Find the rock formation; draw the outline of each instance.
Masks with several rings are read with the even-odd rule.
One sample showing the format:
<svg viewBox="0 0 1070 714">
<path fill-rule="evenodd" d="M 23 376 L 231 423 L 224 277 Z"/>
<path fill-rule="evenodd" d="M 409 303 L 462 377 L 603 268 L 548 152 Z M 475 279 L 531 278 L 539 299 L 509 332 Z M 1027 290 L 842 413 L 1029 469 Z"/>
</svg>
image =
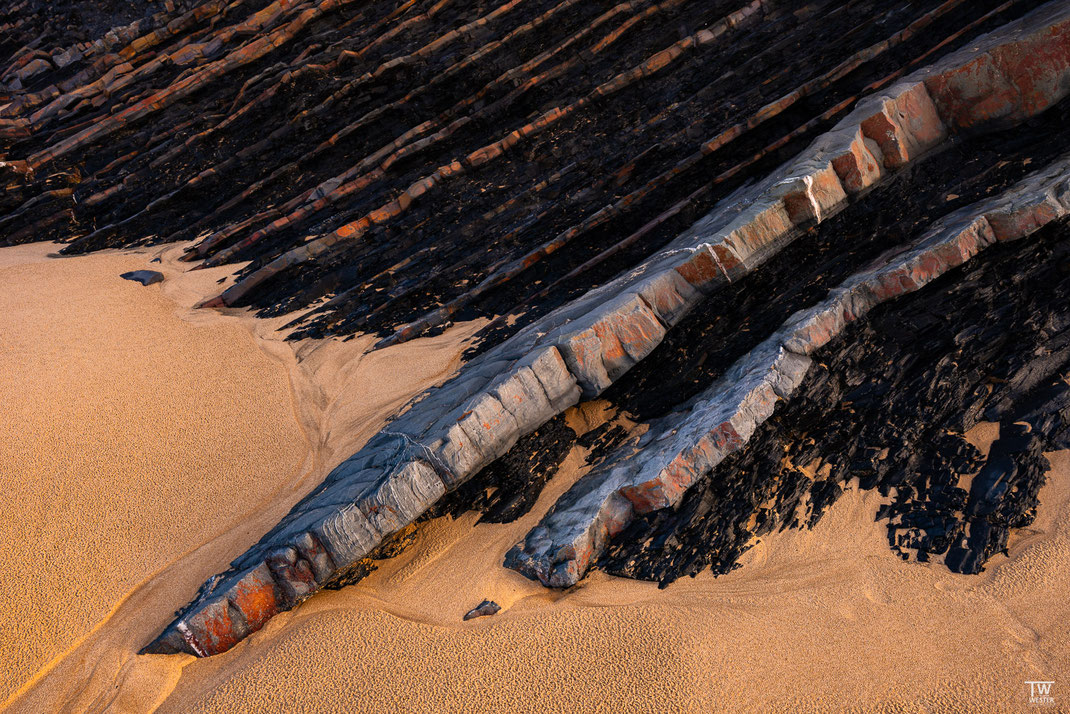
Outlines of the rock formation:
<svg viewBox="0 0 1070 714">
<path fill-rule="evenodd" d="M 495 316 L 457 377 L 422 396 L 334 471 L 259 542 L 207 583 L 146 652 L 220 653 L 318 590 L 351 581 L 421 517 L 476 507 L 499 521 L 525 513 L 576 436 L 558 416 L 583 400 L 601 397 L 648 426 L 640 438 L 606 431 L 592 455 L 596 462 L 504 561 L 550 587 L 572 586 L 592 567 L 665 582 L 708 566 L 723 573 L 755 538 L 775 527 L 812 524 L 851 477 L 893 498 L 885 510 L 893 547 L 971 573 L 1005 545 L 1008 529 L 1029 523 L 1043 475 L 1041 450 L 1065 440 L 1062 280 L 1057 267 L 1070 203 L 1070 138 L 1065 129 L 1070 81 L 1070 8 L 1059 2 L 713 2 L 354 2 L 338 0 L 143 3 L 143 15 L 90 41 L 91 18 L 67 24 L 33 0 L 6 14 L 8 65 L 1 75 L 0 136 L 6 192 L 0 203 L 0 240 L 62 239 L 70 252 L 193 238 L 187 257 L 197 267 L 251 260 L 236 284 L 203 306 L 247 305 L 272 315 L 315 303 L 317 308 L 292 324 L 294 337 L 378 332 L 383 346 L 413 339 L 467 316 Z M 1001 422 L 1005 432 L 987 462 L 958 436 L 985 414 Z M 1020 339 L 993 347 L 984 321 L 1021 328 Z M 918 335 L 886 333 L 902 313 L 920 324 Z M 964 304 L 944 324 L 926 323 L 919 315 Z M 904 404 L 902 386 L 932 393 Z M 1017 292 L 1013 270 L 1036 279 Z M 977 470 L 968 492 L 957 480 Z M 824 463 L 821 479 L 805 470 Z"/>
</svg>

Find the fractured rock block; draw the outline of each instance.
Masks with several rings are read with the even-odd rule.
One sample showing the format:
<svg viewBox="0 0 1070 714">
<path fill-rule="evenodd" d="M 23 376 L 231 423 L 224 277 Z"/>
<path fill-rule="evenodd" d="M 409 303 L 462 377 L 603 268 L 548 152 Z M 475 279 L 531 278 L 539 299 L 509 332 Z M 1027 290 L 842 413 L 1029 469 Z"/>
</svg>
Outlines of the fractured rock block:
<svg viewBox="0 0 1070 714">
<path fill-rule="evenodd" d="M 515 419 L 519 435 L 527 434 L 579 400 L 580 390 L 556 348 L 550 346 L 538 349 L 514 365 L 511 371 L 490 388 L 492 394 Z"/>
<path fill-rule="evenodd" d="M 1010 206 L 987 213 L 986 217 L 996 239 L 1002 241 L 1014 240 L 1030 235 L 1041 227 L 1065 214 L 1058 206 L 1050 202 L 1045 201 L 1032 205 L 1019 208 Z"/>
<path fill-rule="evenodd" d="M 786 243 L 792 237 L 795 227 L 783 199 L 770 192 L 760 197 L 737 217 L 723 232 L 723 242 L 739 260 L 748 272 L 754 269 Z"/>
<path fill-rule="evenodd" d="M 301 601 L 318 589 L 318 583 L 309 563 L 298 555 L 297 549 L 290 547 L 278 548 L 266 561 L 283 598 L 285 603 L 290 606 Z"/>
<path fill-rule="evenodd" d="M 534 371 L 527 365 L 518 368 L 492 388 L 494 397 L 513 418 L 519 433 L 532 430 L 546 421 L 556 413 Z"/>
<path fill-rule="evenodd" d="M 876 265 L 853 276 L 831 292 L 826 300 L 789 318 L 782 330 L 784 347 L 794 352 L 809 355 L 836 337 L 849 323 L 862 317 L 879 303 L 916 290 L 964 262 L 996 240 L 984 215 L 977 215 L 977 208 L 968 208 L 944 220 L 911 247 L 880 259 Z"/>
<path fill-rule="evenodd" d="M 527 434 L 579 400 L 580 389 L 557 349 L 550 344 L 530 349 L 519 361 L 506 359 L 489 352 L 477 367 L 427 395 L 440 404 L 462 404 L 440 417 L 432 410 L 412 409 L 391 427 L 415 435 L 410 440 L 426 444 L 426 455 L 450 489 L 469 478 L 485 465 L 509 450 L 520 436 Z"/>
<path fill-rule="evenodd" d="M 296 539 L 294 544 L 301 556 L 307 561 L 316 580 L 320 584 L 327 582 L 334 573 L 336 568 L 331 556 L 315 536 L 310 533 L 303 533 Z"/>
<path fill-rule="evenodd" d="M 1017 21 L 1003 31 L 950 56 L 930 71 L 923 73 L 925 82 L 942 116 L 949 125 L 959 129 L 968 129 L 984 123 L 1017 121 L 1036 114 L 1053 105 L 1070 92 L 1070 15 L 1064 5 L 1052 4 Z M 1003 33 L 1015 37 L 1013 41 L 1000 41 Z"/>
<path fill-rule="evenodd" d="M 267 621 L 281 610 L 277 590 L 268 568 L 263 564 L 249 571 L 226 591 L 226 595 L 237 610 L 242 614 L 249 631 L 255 631 L 261 628 Z"/>
<path fill-rule="evenodd" d="M 434 442 L 431 447 L 439 461 L 445 465 L 448 471 L 448 475 L 444 477 L 451 487 L 465 481 L 467 476 L 476 472 L 490 460 L 481 450 L 469 434 L 458 424 L 452 424 L 447 429 L 444 437 Z"/>
<path fill-rule="evenodd" d="M 633 517 L 630 503 L 615 492 L 628 478 L 630 473 L 626 464 L 616 470 L 585 475 L 571 488 L 523 541 L 507 553 L 504 565 L 540 582 L 549 587 L 569 587 L 580 580 L 588 568 L 594 555 L 601 551 L 606 542 L 621 531 Z"/>
<path fill-rule="evenodd" d="M 847 324 L 863 316 L 876 304 L 871 294 L 867 291 L 860 291 L 841 286 L 831 291 L 828 298 L 814 307 L 798 312 L 789 319 L 783 331 L 786 335 L 784 342 L 785 348 L 797 354 L 809 355 L 826 344 L 839 334 Z"/>
<path fill-rule="evenodd" d="M 323 545 L 338 568 L 344 568 L 358 561 L 378 545 L 382 537 L 369 522 L 363 512 L 354 503 L 326 513 L 313 527 L 313 533 Z"/>
<path fill-rule="evenodd" d="M 937 233 L 923 240 L 917 248 L 904 254 L 860 283 L 860 287 L 872 293 L 876 302 L 881 302 L 918 289 L 929 282 L 964 262 L 995 240 L 987 220 L 983 216 L 969 219 L 965 225 L 957 226 L 946 232 Z"/>
<path fill-rule="evenodd" d="M 1010 192 L 993 203 L 984 213 L 997 240 L 1003 241 L 1014 240 L 1028 235 L 1050 222 L 1070 214 L 1070 160 L 1064 158 L 1026 178 Z"/>
<path fill-rule="evenodd" d="M 577 403 L 580 399 L 581 391 L 575 377 L 570 371 L 557 348 L 548 347 L 531 352 L 518 363 L 520 367 L 529 366 L 541 385 L 556 413 L 563 411 Z"/>
<path fill-rule="evenodd" d="M 883 154 L 876 142 L 864 136 L 860 126 L 852 125 L 841 129 L 834 130 L 816 140 L 811 150 L 828 158 L 846 193 L 852 195 L 858 194 L 881 180 L 884 172 L 883 165 Z"/>
<path fill-rule="evenodd" d="M 647 356 L 664 338 L 665 328 L 647 303 L 633 292 L 614 299 L 575 322 L 567 325 L 552 338 L 569 368 L 587 397 L 597 396 L 640 360 Z"/>
<path fill-rule="evenodd" d="M 376 489 L 361 501 L 361 508 L 370 524 L 384 537 L 399 531 L 418 517 L 445 493 L 445 485 L 433 468 L 423 461 L 413 460 L 398 466 L 379 482 Z"/>
<path fill-rule="evenodd" d="M 687 489 L 719 464 L 728 454 L 741 448 L 750 438 L 756 427 L 770 416 L 778 398 L 788 398 L 801 381 L 810 365 L 809 357 L 789 352 L 780 346 L 775 336 L 749 354 L 690 404 L 685 413 L 672 414 L 654 429 L 648 455 L 639 457 L 641 462 L 636 479 L 620 489 L 620 493 L 630 501 L 638 514 L 672 506 L 677 503 Z"/>
<path fill-rule="evenodd" d="M 789 396 L 809 368 L 810 358 L 785 351 L 774 337 L 749 355 L 682 411 L 666 417 L 652 428 L 638 443 L 638 453 L 632 456 L 633 447 L 623 447 L 605 464 L 582 478 L 568 490 L 528 536 L 508 553 L 504 564 L 550 587 L 566 587 L 577 583 L 612 538 L 630 523 L 635 514 L 672 506 L 691 485 L 717 465 L 727 454 L 742 447 L 757 426 L 769 416 L 777 399 Z"/>
<path fill-rule="evenodd" d="M 17 79 L 24 83 L 36 75 L 53 69 L 52 65 L 49 61 L 42 58 L 38 58 L 28 63 L 16 71 L 14 75 Z"/>
<path fill-rule="evenodd" d="M 660 272 L 642 282 L 636 289 L 641 298 L 651 307 L 661 322 L 668 327 L 674 326 L 701 299 L 701 295 L 681 274 L 678 269 Z"/>
<path fill-rule="evenodd" d="M 515 418 L 492 394 L 480 393 L 448 416 L 447 421 L 454 420 L 445 427 L 445 435 L 431 446 L 435 453 L 448 468 L 449 472 L 445 477 L 447 486 L 451 488 L 464 481 L 493 459 L 505 453 L 520 436 L 520 428 Z"/>
<path fill-rule="evenodd" d="M 209 602 L 198 611 L 193 613 L 189 619 L 178 624 L 177 629 L 186 645 L 194 649 L 195 653 L 201 656 L 210 655 L 228 650 L 247 634 L 240 615 L 225 597 L 219 597 Z"/>
<path fill-rule="evenodd" d="M 791 175 L 777 182 L 770 191 L 771 195 L 779 197 L 783 200 L 788 217 L 792 224 L 797 226 L 811 221 L 820 222 L 836 212 L 846 204 L 847 195 L 831 160 L 818 155 L 816 159 L 800 162 Z"/>
<path fill-rule="evenodd" d="M 198 607 L 190 609 L 167 627 L 157 640 L 144 649 L 141 653 L 166 653 L 185 652 L 199 656 L 208 656 L 226 651 L 253 632 L 257 631 L 272 617 L 280 611 L 280 595 L 267 565 L 262 563 L 240 574 L 225 577 L 222 583 L 205 595 L 198 603 Z M 225 586 L 225 591 L 217 594 Z"/>
<path fill-rule="evenodd" d="M 679 262 L 674 269 L 683 279 L 697 291 L 707 294 L 731 280 L 742 276 L 746 272 L 741 260 L 730 247 L 722 243 L 711 244 L 703 243 L 691 249 L 687 258 Z"/>
<path fill-rule="evenodd" d="M 879 110 L 861 121 L 861 129 L 865 137 L 873 140 L 881 150 L 885 168 L 895 168 L 904 165 L 943 141 L 946 137 L 946 129 L 923 82 L 899 83 L 890 89 L 887 94 L 874 100 Z"/>
</svg>

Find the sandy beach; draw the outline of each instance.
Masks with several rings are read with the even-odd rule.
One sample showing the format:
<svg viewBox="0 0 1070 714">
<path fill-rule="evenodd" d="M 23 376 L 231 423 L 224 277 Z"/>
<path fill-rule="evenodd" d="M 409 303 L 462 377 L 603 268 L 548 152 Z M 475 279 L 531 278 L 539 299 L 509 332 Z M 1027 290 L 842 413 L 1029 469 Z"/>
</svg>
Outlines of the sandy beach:
<svg viewBox="0 0 1070 714">
<path fill-rule="evenodd" d="M 452 374 L 477 323 L 458 325 L 442 335 L 368 354 L 372 338 L 290 344 L 275 330 L 286 320 L 254 320 L 244 310 L 192 311 L 233 268 L 184 272 L 180 246 L 54 259 L 55 244 L 0 249 L 0 347 L 4 378 L 0 383 L 0 477 L 5 495 L 0 511 L 5 546 L 0 587 L 0 701 L 8 712 L 215 712 L 740 711 L 991 712 L 1028 711 L 1028 680 L 1054 680 L 1055 711 L 1066 705 L 1070 643 L 1070 453 L 1055 453 L 1036 522 L 979 576 L 955 575 L 941 566 L 902 562 L 888 547 L 883 524 L 873 520 L 881 497 L 851 489 L 812 530 L 777 533 L 754 546 L 734 573 L 678 581 L 666 589 L 596 573 L 570 592 L 549 591 L 500 565 L 504 554 L 585 470 L 583 448 L 576 447 L 529 514 L 511 524 L 474 524 L 475 514 L 424 523 L 410 548 L 354 587 L 318 594 L 223 655 L 210 658 L 135 655 L 208 578 L 249 545 L 412 396 Z M 148 288 L 119 278 L 121 272 L 146 268 L 162 270 L 168 280 Z M 503 606 L 498 616 L 462 622 L 462 614 L 487 597 Z M 984 425 L 970 435 L 983 449 L 996 435 Z M 575 423 L 590 417 L 590 408 L 567 415 Z"/>
</svg>

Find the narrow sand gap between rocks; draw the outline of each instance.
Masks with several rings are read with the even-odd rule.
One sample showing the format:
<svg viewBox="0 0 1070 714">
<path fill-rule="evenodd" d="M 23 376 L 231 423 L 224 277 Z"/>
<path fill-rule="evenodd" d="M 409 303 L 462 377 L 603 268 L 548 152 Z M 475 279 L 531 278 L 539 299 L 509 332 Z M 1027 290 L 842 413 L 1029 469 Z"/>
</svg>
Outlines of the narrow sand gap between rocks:
<svg viewBox="0 0 1070 714">
<path fill-rule="evenodd" d="M 883 524 L 873 521 L 880 495 L 852 490 L 835 503 L 813 531 L 787 531 L 765 539 L 743 556 L 743 568 L 716 579 L 706 572 L 663 589 L 596 573 L 570 592 L 549 591 L 500 566 L 504 553 L 586 469 L 585 450 L 577 445 L 529 513 L 512 524 L 475 524 L 475 514 L 423 523 L 412 546 L 353 587 L 319 594 L 224 655 L 204 659 L 134 654 L 206 578 L 249 545 L 413 395 L 451 375 L 476 324 L 461 325 L 439 336 L 365 355 L 371 341 L 286 343 L 272 321 L 253 320 L 243 311 L 189 311 L 228 271 L 183 272 L 175 263 L 181 245 L 157 253 L 124 251 L 56 261 L 47 257 L 55 245 L 0 249 L 0 333 L 5 367 L 0 454 L 5 544 L 0 621 L 0 690 L 10 712 L 215 712 L 436 711 L 829 711 L 1026 711 L 1026 679 L 1066 680 L 1070 658 L 1070 454 L 1056 453 L 1035 524 L 980 576 L 958 576 L 938 566 L 903 563 L 889 550 Z M 147 267 L 164 271 L 167 281 L 147 288 L 118 278 L 120 272 Z M 499 615 L 463 623 L 460 617 L 485 597 L 503 605 Z M 567 416 L 578 429 L 608 417 L 589 405 Z M 983 424 L 969 435 L 984 450 L 996 434 Z"/>
</svg>

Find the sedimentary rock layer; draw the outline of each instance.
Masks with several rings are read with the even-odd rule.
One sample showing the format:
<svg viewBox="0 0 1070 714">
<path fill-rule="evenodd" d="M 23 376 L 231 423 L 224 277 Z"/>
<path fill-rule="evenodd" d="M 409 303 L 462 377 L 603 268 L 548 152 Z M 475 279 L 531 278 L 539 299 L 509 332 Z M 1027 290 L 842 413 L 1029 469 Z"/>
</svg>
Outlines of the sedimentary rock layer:
<svg viewBox="0 0 1070 714">
<path fill-rule="evenodd" d="M 504 519 L 532 505 L 532 489 L 487 499 L 464 489 L 473 477 L 500 478 L 495 461 L 552 463 L 571 439 L 558 414 L 578 401 L 618 389 L 704 304 L 735 294 L 802 235 L 962 137 L 1014 125 L 1044 112 L 1070 91 L 1070 14 L 1063 4 L 1024 0 L 894 0 L 890 3 L 770 0 L 581 2 L 574 0 L 178 0 L 95 4 L 22 0 L 0 10 L 0 242 L 61 239 L 70 253 L 150 242 L 196 238 L 187 256 L 196 267 L 250 261 L 233 287 L 207 305 L 253 305 L 271 315 L 318 303 L 296 323 L 295 337 L 377 331 L 388 345 L 429 333 L 459 317 L 498 316 L 481 335 L 480 351 L 455 380 L 425 395 L 342 465 L 226 573 L 211 580 L 149 650 L 212 654 L 226 649 L 320 588 L 350 580 L 447 492 Z M 699 396 L 710 380 L 689 386 L 684 413 L 660 417 L 637 456 L 618 454 L 595 470 L 586 497 L 572 491 L 554 513 L 595 508 L 575 523 L 581 532 L 548 557 L 546 544 L 517 551 L 535 574 L 559 585 L 575 581 L 610 533 L 635 514 L 631 528 L 679 500 L 696 478 L 765 421 L 772 406 L 810 378 L 803 347 L 756 340 L 725 363 L 752 355 L 733 375 L 716 374 L 732 405 Z M 919 264 L 900 266 L 905 280 L 833 295 L 842 302 L 797 327 L 799 345 L 840 331 L 844 319 L 954 259 L 954 249 L 919 246 Z M 1051 217 L 1013 208 L 957 235 L 962 257 L 1000 232 L 1026 231 Z M 868 248 L 849 247 L 826 281 L 856 273 Z M 821 297 L 800 303 L 771 301 L 762 319 L 778 323 Z M 665 426 L 681 419 L 687 428 L 665 439 Z M 1010 172 L 989 164 L 990 177 Z"/>
<path fill-rule="evenodd" d="M 98 39 L 76 37 L 48 18 L 56 4 L 29 0 L 2 18 L 28 46 L 10 47 L 12 75 L 0 114 L 10 132 L 0 145 L 11 170 L 0 208 L 0 241 L 54 238 L 71 242 L 68 252 L 180 238 L 200 238 L 189 258 L 211 265 L 252 259 L 241 300 L 275 313 L 330 297 L 301 326 L 308 335 L 377 331 L 398 341 L 433 330 L 458 316 L 514 314 L 486 338 L 491 342 L 655 252 L 744 180 L 774 168 L 845 114 L 854 101 L 1039 5 L 1038 0 L 900 0 L 896 2 L 635 0 L 617 3 L 535 0 L 491 2 L 432 0 L 321 3 L 233 1 L 142 3 L 118 16 L 126 24 Z M 332 245 L 259 283 L 251 277 L 297 248 Z M 543 291 L 565 275 L 561 289 Z"/>
<path fill-rule="evenodd" d="M 812 364 L 809 356 L 839 335 L 848 324 L 865 316 L 877 304 L 915 291 L 979 253 L 994 242 L 1019 239 L 1070 213 L 1070 156 L 1030 176 L 1005 195 L 978 206 L 967 207 L 946 217 L 916 244 L 900 250 L 840 285 L 823 302 L 790 318 L 782 328 L 726 371 L 722 378 L 676 412 L 654 423 L 635 447 L 624 448 L 568 491 L 535 529 L 507 556 L 506 564 L 551 586 L 564 587 L 575 584 L 612 539 L 628 525 L 634 515 L 677 506 L 685 492 L 734 452 L 743 449 L 757 427 L 772 415 L 777 399 L 790 399 Z"/>
<path fill-rule="evenodd" d="M 848 324 L 839 337 L 813 353 L 814 364 L 790 400 L 779 403 L 772 417 L 757 429 L 750 442 L 688 491 L 676 507 L 638 515 L 611 544 L 596 566 L 616 574 L 666 582 L 709 568 L 720 574 L 738 567 L 738 559 L 757 539 L 778 528 L 813 525 L 845 489 L 879 489 L 886 500 L 876 516 L 887 523 L 890 546 L 904 558 L 938 562 L 956 572 L 976 573 L 995 555 L 1005 551 L 1010 533 L 1034 521 L 1048 465 L 1042 452 L 1066 448 L 1070 421 L 1068 405 L 1067 261 L 1070 233 L 1065 220 L 1050 224 L 1025 240 L 995 243 L 980 255 L 914 293 L 876 307 L 865 319 Z M 999 437 L 986 458 L 962 435 L 981 420 L 999 423 Z"/>
<path fill-rule="evenodd" d="M 458 377 L 424 396 L 336 470 L 226 573 L 212 580 L 147 651 L 186 651 L 202 655 L 225 651 L 279 610 L 291 608 L 320 587 L 343 575 L 432 505 L 545 422 L 582 398 L 599 395 L 651 352 L 702 297 L 727 289 L 794 239 L 801 228 L 828 218 L 857 196 L 962 130 L 977 131 L 1016 121 L 1052 106 L 1070 90 L 1070 9 L 1051 4 L 865 100 L 829 134 L 757 186 L 732 197 L 667 248 L 632 271 L 547 315 L 466 365 Z M 753 364 L 742 365 L 731 386 L 732 405 L 712 399 L 694 414 L 682 439 L 641 454 L 654 472 L 623 490 L 609 478 L 590 493 L 613 495 L 607 510 L 597 496 L 579 500 L 596 504 L 597 518 L 581 535 L 560 540 L 552 528 L 516 553 L 515 563 L 554 584 L 572 583 L 627 509 L 671 502 L 688 483 L 683 471 L 663 474 L 659 459 L 687 449 L 697 473 L 715 464 L 721 450 L 744 438 L 767 416 L 774 398 L 788 396 L 807 363 L 804 356 L 773 345 Z M 986 216 L 1004 208 L 984 208 L 982 225 L 949 225 L 867 278 L 851 300 L 882 299 L 926 281 L 932 274 L 966 258 L 993 237 Z M 838 318 L 817 317 L 798 326 L 795 332 L 816 335 L 862 304 L 836 304 Z M 1003 219 L 1008 234 L 1029 223 L 1015 207 Z M 1028 214 L 1035 223 L 1052 219 L 1027 191 Z M 957 79 L 965 72 L 973 76 L 968 103 Z M 1064 203 L 1052 200 L 1050 211 L 1064 211 Z"/>
</svg>

